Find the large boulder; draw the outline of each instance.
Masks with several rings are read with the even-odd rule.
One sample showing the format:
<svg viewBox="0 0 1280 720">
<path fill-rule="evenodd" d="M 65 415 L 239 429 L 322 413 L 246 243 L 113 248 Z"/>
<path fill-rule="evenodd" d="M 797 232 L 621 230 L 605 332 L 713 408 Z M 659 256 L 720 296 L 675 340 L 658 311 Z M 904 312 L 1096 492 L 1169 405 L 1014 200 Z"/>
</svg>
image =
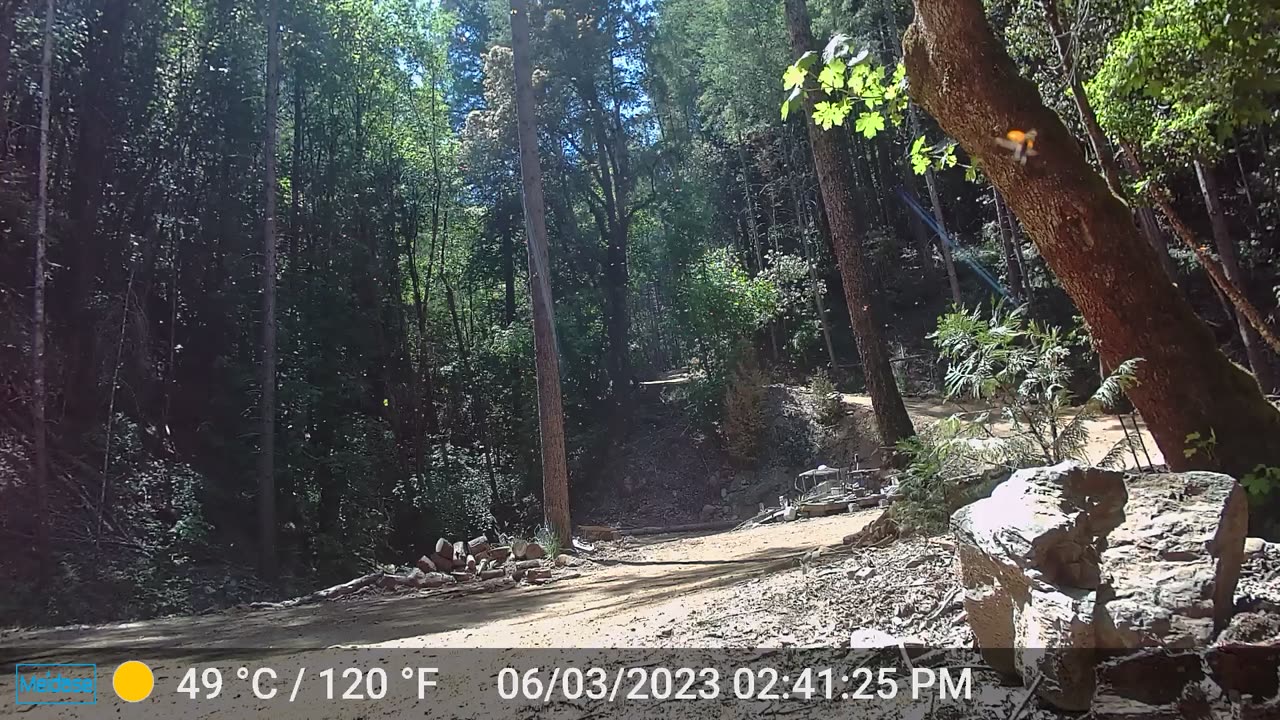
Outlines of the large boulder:
<svg viewBox="0 0 1280 720">
<path fill-rule="evenodd" d="M 1230 477 L 1207 472 L 1140 476 L 1068 464 L 1019 471 L 985 498 L 955 512 L 950 523 L 957 542 L 957 562 L 969 621 L 986 661 L 999 671 L 1021 677 L 1026 685 L 1042 674 L 1037 693 L 1063 710 L 1088 710 L 1095 693 L 1095 667 L 1102 651 L 1144 647 L 1203 648 L 1228 621 L 1243 552 L 1247 515 L 1245 495 Z"/>
</svg>

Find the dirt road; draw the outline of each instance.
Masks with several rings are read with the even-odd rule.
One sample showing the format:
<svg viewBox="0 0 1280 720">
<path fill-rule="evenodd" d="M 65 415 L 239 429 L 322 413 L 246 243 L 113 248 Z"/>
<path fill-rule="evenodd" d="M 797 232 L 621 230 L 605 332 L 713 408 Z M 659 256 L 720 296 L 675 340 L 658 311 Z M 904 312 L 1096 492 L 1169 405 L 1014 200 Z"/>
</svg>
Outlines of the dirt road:
<svg viewBox="0 0 1280 720">
<path fill-rule="evenodd" d="M 843 536 L 862 528 L 879 514 L 873 511 L 690 538 L 654 537 L 610 555 L 618 560 L 583 564 L 582 576 L 539 587 L 521 587 L 488 594 L 411 594 L 252 612 L 233 612 L 111 625 L 8 632 L 0 635 L 0 658 L 6 662 L 98 662 L 105 684 L 99 683 L 99 704 L 83 711 L 41 706 L 23 712 L 24 718 L 172 717 L 176 711 L 202 717 L 253 716 L 269 709 L 273 717 L 365 717 L 354 704 L 341 712 L 317 698 L 289 705 L 260 702 L 244 687 L 236 695 L 222 695 L 216 703 L 192 704 L 175 690 L 189 667 L 219 665 L 228 684 L 240 666 L 290 668 L 382 663 L 388 665 L 472 662 L 483 677 L 498 655 L 462 654 L 446 648 L 640 648 L 661 646 L 674 625 L 687 621 L 693 612 L 719 607 L 732 611 L 735 586 L 767 574 L 799 570 L 799 556 L 819 545 L 838 545 Z M 111 692 L 110 669 L 128 659 L 144 659 L 155 671 L 157 695 L 137 705 L 125 705 Z M 413 710 L 415 697 L 402 694 L 377 706 L 376 716 Z M 0 698 L 14 698 L 14 675 L 0 675 Z M 16 708 L 6 700 L 0 707 L 0 717 Z M 465 703 L 476 700 L 463 691 Z"/>
</svg>

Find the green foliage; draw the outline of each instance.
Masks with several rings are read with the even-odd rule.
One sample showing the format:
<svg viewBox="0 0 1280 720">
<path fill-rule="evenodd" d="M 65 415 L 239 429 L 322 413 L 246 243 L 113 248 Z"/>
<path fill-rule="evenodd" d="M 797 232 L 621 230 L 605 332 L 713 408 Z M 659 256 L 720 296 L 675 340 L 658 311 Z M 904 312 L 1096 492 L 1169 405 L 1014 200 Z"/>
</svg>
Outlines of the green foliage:
<svg viewBox="0 0 1280 720">
<path fill-rule="evenodd" d="M 1239 130 L 1273 122 L 1280 79 L 1275 69 L 1280 63 L 1280 6 L 1268 0 L 1224 0 L 1220 2 L 1188 2 L 1184 0 L 1155 0 L 1142 8 L 1128 28 L 1114 39 L 1096 76 L 1085 86 L 1103 127 L 1119 138 L 1138 141 L 1156 158 L 1214 156 L 1224 148 L 1224 142 Z"/>
<path fill-rule="evenodd" d="M 900 125 L 908 102 L 906 91 L 905 69 L 899 62 L 890 78 L 886 80 L 887 70 L 885 66 L 871 63 L 866 49 L 854 56 L 849 46 L 847 36 L 837 35 L 831 39 L 821 57 L 809 51 L 783 72 L 783 88 L 789 93 L 781 106 L 781 118 L 785 121 L 793 111 L 801 107 L 804 96 L 811 94 L 815 97 L 813 121 L 825 130 L 842 125 L 860 102 L 865 109 L 855 119 L 855 130 L 869 140 L 885 129 L 887 124 Z M 809 85 L 811 79 L 817 86 Z"/>
<path fill-rule="evenodd" d="M 975 400 L 991 406 L 993 411 L 980 411 L 973 420 L 962 421 L 987 429 L 980 441 L 968 442 L 968 431 L 950 434 L 952 439 L 964 438 L 974 461 L 1013 468 L 1056 463 L 1066 459 L 1088 460 L 1083 453 L 1089 437 L 1086 422 L 1114 405 L 1135 382 L 1140 359 L 1125 360 L 1085 403 L 1075 408 L 1068 387 L 1071 369 L 1066 362 L 1071 338 L 1057 329 L 1025 320 L 1024 307 L 1009 311 L 997 305 L 989 318 L 983 318 L 979 310 L 952 312 L 940 318 L 937 331 L 931 335 L 942 357 L 949 362 L 945 383 L 948 398 Z M 1112 448 L 1099 462 L 1104 466 L 1116 465 L 1123 460 L 1123 447 Z M 998 418 L 1009 427 L 998 434 L 988 426 Z"/>
<path fill-rule="evenodd" d="M 1216 431 L 1210 428 L 1209 435 L 1205 437 L 1198 431 L 1187 434 L 1184 441 L 1188 444 L 1183 450 L 1184 458 L 1189 459 L 1199 456 L 1210 462 L 1214 460 L 1217 443 Z"/>
<path fill-rule="evenodd" d="M 733 359 L 737 345 L 766 324 L 778 311 L 780 296 L 779 288 L 765 276 L 750 278 L 738 262 L 724 248 L 706 252 L 686 269 L 678 279 L 676 310 L 679 330 L 683 338 L 694 351 L 705 369 L 713 374 L 722 372 Z"/>
<path fill-rule="evenodd" d="M 1280 488 L 1280 467 L 1268 466 L 1259 464 L 1249 473 L 1243 476 L 1240 480 L 1241 485 L 1246 488 L 1251 497 L 1260 498 L 1268 496 Z"/>
<path fill-rule="evenodd" d="M 819 424 L 830 426 L 835 424 L 844 414 L 843 402 L 835 386 L 826 370 L 822 369 L 814 373 L 810 378 L 808 385 L 808 390 L 814 403 Z"/>
</svg>

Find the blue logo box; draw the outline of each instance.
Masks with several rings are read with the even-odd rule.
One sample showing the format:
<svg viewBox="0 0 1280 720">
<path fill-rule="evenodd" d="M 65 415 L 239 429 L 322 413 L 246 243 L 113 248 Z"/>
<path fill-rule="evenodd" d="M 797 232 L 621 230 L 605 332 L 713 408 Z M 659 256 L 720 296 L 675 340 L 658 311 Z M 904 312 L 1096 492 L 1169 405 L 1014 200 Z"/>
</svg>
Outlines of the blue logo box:
<svg viewBox="0 0 1280 720">
<path fill-rule="evenodd" d="M 93 705 L 97 703 L 97 665 L 84 663 L 28 663 L 15 665 L 15 701 L 17 705 Z"/>
</svg>

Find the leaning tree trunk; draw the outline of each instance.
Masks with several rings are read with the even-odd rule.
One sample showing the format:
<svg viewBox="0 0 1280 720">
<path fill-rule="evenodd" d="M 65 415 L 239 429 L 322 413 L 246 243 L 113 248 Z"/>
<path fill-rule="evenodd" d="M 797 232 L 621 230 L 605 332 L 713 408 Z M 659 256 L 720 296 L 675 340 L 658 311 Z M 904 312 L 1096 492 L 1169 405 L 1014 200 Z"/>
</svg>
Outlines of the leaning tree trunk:
<svg viewBox="0 0 1280 720">
<path fill-rule="evenodd" d="M 914 97 L 981 164 L 1085 318 L 1102 357 L 1111 367 L 1131 358 L 1142 358 L 1137 384 L 1129 392 L 1172 469 L 1211 468 L 1243 476 L 1259 465 L 1280 466 L 1280 412 L 1265 400 L 1256 381 L 1222 354 L 1208 329 L 1165 275 L 1151 246 L 1140 235 L 1125 204 L 1108 189 L 1104 180 L 1088 165 L 1080 148 L 1059 118 L 1043 104 L 1035 85 L 1019 76 L 1015 65 L 989 28 L 981 0 L 915 0 L 916 16 L 904 39 L 905 62 Z M 1013 128 L 1038 131 L 1037 155 L 1024 165 L 1014 162 L 995 140 Z M 1188 434 L 1217 437 L 1216 452 L 1185 454 Z"/>
<path fill-rule="evenodd" d="M 570 540 L 570 518 L 567 464 L 564 443 L 563 416 L 553 304 L 551 293 L 542 179 L 538 152 L 527 7 L 527 0 L 510 0 L 519 151 L 530 278 L 529 282 L 534 328 L 534 342 L 542 465 L 544 514 L 548 525 L 565 546 Z"/>
<path fill-rule="evenodd" d="M 1219 256 L 1228 281 L 1243 292 L 1246 286 L 1234 243 L 1230 235 L 1220 201 L 1220 193 L 1213 168 L 1207 166 L 1204 161 L 1197 159 L 1194 163 L 1206 210 L 1210 217 L 1212 233 Z M 1240 312 L 1236 311 L 1234 315 L 1250 367 L 1264 390 L 1272 392 L 1276 387 L 1274 374 L 1271 370 L 1265 347 L 1257 332 Z"/>
<path fill-rule="evenodd" d="M 894 377 L 881 325 L 877 319 L 876 306 L 858 227 L 859 222 L 854 206 L 848 136 L 839 131 L 824 131 L 810 120 L 806 120 L 819 183 L 830 223 L 830 230 L 869 394 L 871 398 L 882 442 L 887 446 L 893 446 L 900 440 L 914 435 L 914 428 L 905 408 Z M 792 51 L 797 57 L 815 46 L 805 0 L 785 0 L 786 16 Z M 814 100 L 806 96 L 807 116 L 812 117 Z"/>
</svg>

